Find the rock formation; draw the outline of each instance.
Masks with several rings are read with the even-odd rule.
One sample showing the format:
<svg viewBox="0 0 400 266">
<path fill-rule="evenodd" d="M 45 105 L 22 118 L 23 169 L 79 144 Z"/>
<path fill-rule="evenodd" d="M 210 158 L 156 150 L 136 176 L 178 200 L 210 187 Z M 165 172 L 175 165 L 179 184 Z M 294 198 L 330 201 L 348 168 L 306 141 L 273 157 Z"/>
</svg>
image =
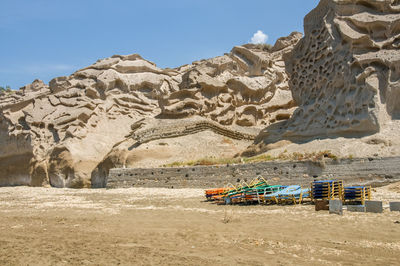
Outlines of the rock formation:
<svg viewBox="0 0 400 266">
<path fill-rule="evenodd" d="M 273 125 L 264 129 L 258 138 L 258 147 L 253 146 L 249 151 L 262 152 L 266 144 L 285 139 L 294 141 L 307 139 L 343 136 L 361 136 L 379 132 L 389 122 L 400 117 L 400 2 L 392 0 L 371 0 L 367 1 L 349 0 L 322 0 L 316 8 L 305 17 L 304 24 L 305 35 L 295 47 L 287 59 L 287 71 L 290 76 L 290 90 L 298 107 L 290 119 Z"/>
<path fill-rule="evenodd" d="M 163 94 L 170 93 L 173 89 L 168 84 L 172 82 L 168 71 L 160 70 L 153 64 L 136 55 L 116 56 L 99 61 L 91 66 L 76 72 L 68 77 L 61 77 L 53 79 L 48 86 L 39 81 L 33 83 L 12 94 L 3 94 L 1 101 L 0 123 L 1 127 L 1 150 L 0 163 L 3 170 L 0 174 L 0 185 L 10 185 L 19 184 L 40 185 L 48 183 L 53 186 L 60 187 L 75 187 L 90 186 L 90 169 L 95 167 L 109 151 L 116 142 L 123 140 L 125 135 L 130 131 L 130 124 L 135 122 L 139 117 L 154 116 L 159 113 L 158 98 Z"/>
<path fill-rule="evenodd" d="M 249 128 L 250 134 L 242 133 L 233 127 L 250 127 L 260 125 L 268 125 L 276 121 L 289 118 L 294 108 L 294 103 L 288 89 L 288 79 L 283 58 L 300 39 L 301 34 L 295 33 L 279 40 L 270 52 L 257 46 L 249 45 L 235 47 L 230 54 L 219 57 L 201 61 L 175 69 L 161 69 L 136 54 L 125 56 L 116 55 L 99 61 L 66 77 L 59 77 L 50 81 L 49 86 L 37 80 L 13 93 L 3 93 L 0 97 L 0 185 L 49 185 L 57 187 L 90 187 L 92 182 L 105 177 L 99 173 L 119 164 L 109 158 L 120 152 L 125 153 L 118 148 L 132 141 L 137 142 L 138 133 L 134 134 L 137 125 L 143 123 L 147 125 L 144 139 L 154 139 L 166 137 L 176 137 L 207 130 L 233 138 L 240 138 L 244 136 L 246 140 L 254 138 L 253 128 Z M 162 128 L 163 122 L 177 120 L 172 128 Z M 184 117 L 194 120 L 184 123 L 179 122 Z M 105 168 L 100 167 L 107 161 L 114 162 Z M 203 117 L 200 123 L 196 117 Z"/>
<path fill-rule="evenodd" d="M 201 145 L 195 138 L 204 132 L 228 139 L 222 142 L 243 141 L 239 145 L 230 147 L 230 152 L 249 144 L 259 131 L 254 143 L 242 154 L 247 155 L 264 152 L 272 147 L 276 149 L 291 142 L 303 142 L 318 138 L 355 137 L 371 136 L 361 141 L 366 145 L 384 143 L 388 150 L 394 142 L 375 136 L 389 128 L 392 136 L 397 134 L 393 125 L 400 117 L 400 0 L 321 0 L 320 4 L 304 19 L 305 37 L 298 33 L 279 39 L 273 47 L 248 44 L 234 47 L 229 54 L 197 62 L 174 69 L 161 69 L 136 54 L 106 58 L 67 77 L 55 78 L 47 85 L 38 80 L 16 92 L 0 92 L 0 185 L 49 185 L 59 187 L 78 187 L 103 186 L 109 169 L 116 166 L 135 166 L 136 149 L 145 143 L 167 138 L 174 139 L 190 136 L 184 149 L 191 149 L 190 145 Z M 390 150 L 391 154 L 396 154 L 396 150 Z"/>
<path fill-rule="evenodd" d="M 277 121 L 289 118 L 295 106 L 288 88 L 288 76 L 285 70 L 285 63 L 282 57 L 290 52 L 293 47 L 301 37 L 301 33 L 293 33 L 289 36 L 279 39 L 270 51 L 258 50 L 256 45 L 235 46 L 230 54 L 193 63 L 180 78 L 179 90 L 168 95 L 160 100 L 160 105 L 162 112 L 162 117 L 177 118 L 198 115 L 211 119 L 223 125 L 230 125 L 234 124 L 242 126 L 268 125 Z"/>
</svg>

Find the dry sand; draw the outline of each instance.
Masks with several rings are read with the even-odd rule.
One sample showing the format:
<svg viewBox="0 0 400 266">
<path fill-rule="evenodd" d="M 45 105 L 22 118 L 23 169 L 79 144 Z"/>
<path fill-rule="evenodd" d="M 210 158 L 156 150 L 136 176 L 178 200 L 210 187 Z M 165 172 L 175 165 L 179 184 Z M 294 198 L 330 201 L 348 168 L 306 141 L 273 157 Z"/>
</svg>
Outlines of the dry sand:
<svg viewBox="0 0 400 266">
<path fill-rule="evenodd" d="M 133 265 L 204 265 L 208 264 L 229 265 L 255 265 L 312 264 L 317 265 L 332 264 L 343 265 L 364 264 L 383 265 L 398 264 L 400 260 L 400 212 L 390 212 L 386 209 L 382 214 L 344 212 L 344 216 L 330 215 L 326 212 L 315 212 L 312 205 L 292 206 L 221 206 L 204 201 L 202 189 L 182 189 L 178 190 L 137 188 L 108 190 L 80 190 L 45 188 L 13 187 L 0 189 L 0 265 L 108 265 L 112 264 Z M 385 204 L 390 200 L 400 201 L 400 182 L 389 186 L 375 189 L 374 198 L 384 200 Z"/>
</svg>

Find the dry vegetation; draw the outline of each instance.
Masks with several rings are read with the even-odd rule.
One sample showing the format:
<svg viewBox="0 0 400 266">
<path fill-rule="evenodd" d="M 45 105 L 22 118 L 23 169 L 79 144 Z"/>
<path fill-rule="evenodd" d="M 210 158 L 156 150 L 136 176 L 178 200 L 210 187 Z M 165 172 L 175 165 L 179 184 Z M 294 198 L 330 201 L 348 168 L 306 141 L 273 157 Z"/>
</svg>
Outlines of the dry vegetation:
<svg viewBox="0 0 400 266">
<path fill-rule="evenodd" d="M 0 86 L 0 95 L 7 94 L 5 93 L 10 94 L 15 93 L 14 89 L 13 91 L 10 86 L 4 86 L 6 87 Z"/>
<path fill-rule="evenodd" d="M 253 163 L 273 161 L 285 161 L 289 160 L 294 161 L 303 161 L 308 160 L 316 162 L 321 161 L 325 158 L 336 160 L 339 157 L 328 150 L 324 151 L 314 152 L 307 152 L 303 153 L 295 152 L 290 154 L 285 151 L 277 156 L 276 157 L 266 154 L 264 154 L 252 157 L 221 158 L 217 158 L 213 157 L 181 162 L 177 161 L 169 164 L 162 165 L 162 167 L 173 167 L 196 166 L 206 166 L 215 165 L 234 164 Z M 352 159 L 353 157 L 349 155 L 348 159 Z"/>
</svg>

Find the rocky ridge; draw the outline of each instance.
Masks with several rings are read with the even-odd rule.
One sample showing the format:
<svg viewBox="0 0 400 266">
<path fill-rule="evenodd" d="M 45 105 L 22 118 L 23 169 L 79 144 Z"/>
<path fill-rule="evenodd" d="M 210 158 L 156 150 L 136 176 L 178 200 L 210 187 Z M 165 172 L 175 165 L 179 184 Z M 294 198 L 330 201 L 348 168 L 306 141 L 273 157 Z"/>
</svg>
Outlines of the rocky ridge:
<svg viewBox="0 0 400 266">
<path fill-rule="evenodd" d="M 241 155 L 246 156 L 267 152 L 296 149 L 302 151 L 311 145 L 325 151 L 328 145 L 337 149 L 353 152 L 366 148 L 374 156 L 398 156 L 400 152 L 398 137 L 400 116 L 400 0 L 321 0 L 318 6 L 304 18 L 304 38 L 298 33 L 279 39 L 272 48 L 249 45 L 235 46 L 229 54 L 197 62 L 174 69 L 163 69 L 135 54 L 124 56 L 117 55 L 99 61 L 66 77 L 55 78 L 47 85 L 37 80 L 14 93 L 0 93 L 0 185 L 49 185 L 59 187 L 86 187 L 103 185 L 110 167 L 136 167 L 140 154 L 152 149 L 155 154 L 163 149 L 158 146 L 151 146 L 156 140 L 185 138 L 185 142 L 170 149 L 168 156 L 176 156 L 179 150 L 197 148 L 194 156 L 204 156 L 206 152 L 197 138 L 206 134 L 229 147 L 231 152 L 254 141 Z M 218 149 L 217 145 L 211 145 L 211 149 Z"/>
<path fill-rule="evenodd" d="M 116 55 L 99 61 L 66 77 L 59 77 L 51 80 L 48 86 L 42 82 L 37 80 L 14 93 L 0 95 L 0 167 L 3 169 L 0 174 L 0 185 L 30 185 L 39 186 L 48 184 L 57 187 L 90 187 L 102 162 L 107 160 L 114 147 L 132 138 L 133 127 L 143 119 L 150 129 L 165 120 L 179 120 L 184 117 L 202 117 L 210 120 L 200 125 L 201 130 L 210 129 L 217 133 L 238 132 L 228 127 L 244 128 L 260 125 L 266 125 L 289 117 L 294 109 L 294 103 L 288 89 L 288 82 L 283 55 L 289 52 L 301 37 L 300 33 L 295 33 L 279 40 L 270 52 L 251 45 L 234 47 L 232 52 L 220 57 L 200 61 L 174 69 L 163 69 L 135 54 L 124 56 Z M 178 136 L 190 133 L 178 130 L 173 136 Z"/>
<path fill-rule="evenodd" d="M 268 51 L 257 49 L 255 45 L 238 46 L 233 48 L 230 54 L 197 62 L 182 75 L 178 90 L 163 98 L 160 102 L 163 117 L 172 118 L 178 118 L 197 115 L 211 119 L 223 125 L 234 125 L 245 126 L 268 125 L 277 121 L 289 118 L 295 107 L 288 85 L 289 81 L 283 57 L 290 52 L 293 47 L 300 39 L 302 34 L 294 32 L 289 36 L 278 40 L 275 45 Z"/>
<path fill-rule="evenodd" d="M 304 20 L 305 35 L 293 50 L 286 66 L 290 77 L 290 88 L 294 100 L 298 106 L 291 118 L 266 128 L 259 136 L 258 146 L 254 146 L 248 151 L 257 153 L 265 150 L 265 145 L 284 139 L 294 141 L 302 141 L 317 138 L 329 138 L 341 136 L 348 136 L 357 138 L 381 132 L 387 125 L 400 118 L 400 2 L 392 0 L 374 0 L 364 1 L 342 0 L 322 0 L 317 7 L 306 16 Z"/>
</svg>

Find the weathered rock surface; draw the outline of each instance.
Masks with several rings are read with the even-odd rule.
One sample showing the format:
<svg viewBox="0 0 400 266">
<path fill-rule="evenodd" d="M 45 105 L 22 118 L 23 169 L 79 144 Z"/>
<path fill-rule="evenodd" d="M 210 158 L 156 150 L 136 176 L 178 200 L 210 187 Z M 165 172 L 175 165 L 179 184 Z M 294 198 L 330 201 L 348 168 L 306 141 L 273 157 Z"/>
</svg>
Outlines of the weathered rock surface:
<svg viewBox="0 0 400 266">
<path fill-rule="evenodd" d="M 260 145 L 251 147 L 258 152 L 262 151 L 266 144 L 283 139 L 295 141 L 299 140 L 342 136 L 359 137 L 379 132 L 388 124 L 400 117 L 400 2 L 391 0 L 374 0 L 364 1 L 342 0 L 322 0 L 316 8 L 305 17 L 304 24 L 305 36 L 295 47 L 287 60 L 287 70 L 290 75 L 290 90 L 298 107 L 291 118 L 266 128 L 259 136 Z"/>
<path fill-rule="evenodd" d="M 193 63 L 180 78 L 179 90 L 159 100 L 163 117 L 174 118 L 186 117 L 194 114 L 209 118 L 223 125 L 234 125 L 245 126 L 266 125 L 289 118 L 295 106 L 291 93 L 288 89 L 288 76 L 285 69 L 285 63 L 283 56 L 290 52 L 294 45 L 298 42 L 302 35 L 296 32 L 287 37 L 279 39 L 270 51 L 265 51 L 254 45 L 237 46 L 233 48 L 230 54 Z"/>
<path fill-rule="evenodd" d="M 92 181 L 103 177 L 101 173 L 118 164 L 118 160 L 112 160 L 115 156 L 119 158 L 128 151 L 121 150 L 122 144 L 137 142 L 138 135 L 133 136 L 134 128 L 144 120 L 147 126 L 147 131 L 141 134 L 141 144 L 145 138 L 149 141 L 159 138 L 184 136 L 208 130 L 229 138 L 251 141 L 256 134 L 252 128 L 248 134 L 225 126 L 242 127 L 266 125 L 277 120 L 287 119 L 293 111 L 294 103 L 288 89 L 288 82 L 283 55 L 289 52 L 301 37 L 297 32 L 279 41 L 270 53 L 252 45 L 235 47 L 230 54 L 215 58 L 198 62 L 175 69 L 163 69 L 135 54 L 124 56 L 117 55 L 102 60 L 67 77 L 59 77 L 50 81 L 48 86 L 38 79 L 14 93 L 3 93 L 0 98 L 0 185 L 49 185 L 59 187 L 90 187 Z M 164 127 L 164 121 L 176 121 L 172 126 Z M 182 117 L 187 117 L 193 121 L 179 122 Z M 104 169 L 104 162 L 114 162 Z M 199 117 L 203 117 L 199 123 Z"/>
<path fill-rule="evenodd" d="M 0 174 L 0 185 L 39 185 L 48 184 L 58 187 L 75 187 L 90 186 L 90 172 L 103 158 L 110 150 L 115 143 L 124 139 L 125 135 L 130 132 L 130 124 L 134 123 L 138 118 L 157 115 L 159 111 L 158 102 L 160 95 L 168 93 L 174 89 L 165 84 L 171 83 L 171 77 L 151 63 L 143 59 L 137 54 L 127 56 L 115 56 L 99 61 L 91 66 L 76 72 L 68 77 L 61 77 L 53 79 L 48 86 L 40 81 L 35 81 L 15 93 L 3 95 L 1 99 L 1 111 L 0 115 L 1 137 L 0 163 L 2 167 Z"/>
<path fill-rule="evenodd" d="M 161 119 L 147 118 L 139 121 L 131 126 L 132 131 L 125 140 L 115 145 L 108 155 L 107 154 L 92 173 L 92 186 L 97 187 L 104 187 L 110 169 L 118 167 L 125 168 L 132 168 L 144 165 L 147 167 L 154 166 L 159 166 L 165 163 L 172 163 L 178 161 L 187 161 L 195 159 L 201 159 L 208 156 L 225 157 L 232 157 L 247 146 L 253 142 L 259 131 L 255 129 L 244 128 L 237 126 L 225 127 L 214 121 L 196 116 L 196 117 L 176 119 Z M 179 147 L 173 142 L 178 142 Z M 170 139 L 177 140 L 171 142 Z M 151 162 L 147 159 L 151 157 Z M 200 135 L 197 133 L 205 133 Z M 202 136 L 206 135 L 205 139 Z"/>
<path fill-rule="evenodd" d="M 326 145 L 352 153 L 358 142 L 358 150 L 367 150 L 376 157 L 381 153 L 392 156 L 400 156 L 400 142 L 398 138 L 400 113 L 400 0 L 321 0 L 320 4 L 305 18 L 305 37 L 298 33 L 279 39 L 272 48 L 249 44 L 235 47 L 229 54 L 197 62 L 174 69 L 163 69 L 135 54 L 124 56 L 117 55 L 99 61 L 66 77 L 55 78 L 47 85 L 38 80 L 14 93 L 0 92 L 0 185 L 49 185 L 59 187 L 79 187 L 102 186 L 110 168 L 142 165 L 138 161 L 141 154 L 152 152 L 153 166 L 166 158 L 187 158 L 192 148 L 197 157 L 213 154 L 210 149 L 231 156 L 244 151 L 261 129 L 253 144 L 242 155 L 248 155 L 273 150 L 304 151 L 304 147 L 315 146 L 320 150 L 326 150 Z M 208 135 L 213 140 L 201 147 Z M 169 146 L 160 148 L 163 139 Z M 162 150 L 158 157 L 153 155 Z M 143 165 L 150 160 L 142 160 Z M 182 143 L 171 141 L 179 139 Z M 318 141 L 325 138 L 330 141 Z"/>
</svg>

